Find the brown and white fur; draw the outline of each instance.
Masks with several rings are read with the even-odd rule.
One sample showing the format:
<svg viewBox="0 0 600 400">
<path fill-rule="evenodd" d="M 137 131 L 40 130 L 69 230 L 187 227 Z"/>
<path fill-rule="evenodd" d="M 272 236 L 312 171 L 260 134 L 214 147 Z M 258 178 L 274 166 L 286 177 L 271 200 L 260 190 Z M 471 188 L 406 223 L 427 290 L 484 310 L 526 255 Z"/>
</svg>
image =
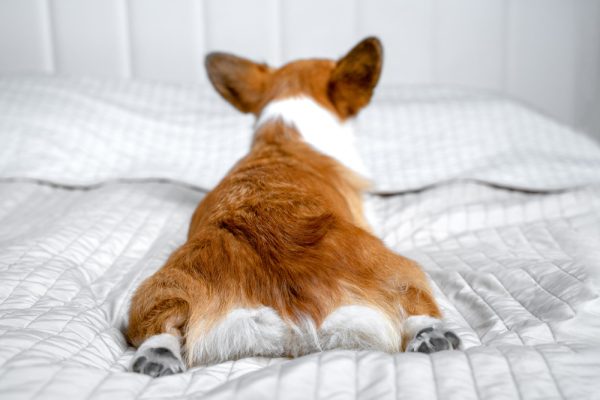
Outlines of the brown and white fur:
<svg viewBox="0 0 600 400">
<path fill-rule="evenodd" d="M 405 350 L 427 352 L 457 348 L 461 342 L 453 333 L 443 329 L 440 312 L 425 275 L 416 263 L 393 252 L 371 233 L 363 213 L 362 192 L 368 185 L 364 178 L 364 166 L 354 145 L 349 120 L 368 104 L 379 78 L 382 64 L 382 46 L 377 38 L 366 38 L 339 60 L 300 60 L 276 69 L 228 54 L 212 53 L 205 58 L 209 79 L 218 92 L 240 111 L 257 116 L 252 146 L 248 155 L 239 161 L 213 191 L 207 194 L 194 213 L 189 230 L 187 242 L 174 252 L 165 265 L 139 287 L 132 300 L 127 337 L 138 350 L 130 367 L 134 371 L 157 376 L 183 371 L 186 367 L 254 356 L 297 356 L 330 349 L 366 349 L 394 352 Z"/>
</svg>

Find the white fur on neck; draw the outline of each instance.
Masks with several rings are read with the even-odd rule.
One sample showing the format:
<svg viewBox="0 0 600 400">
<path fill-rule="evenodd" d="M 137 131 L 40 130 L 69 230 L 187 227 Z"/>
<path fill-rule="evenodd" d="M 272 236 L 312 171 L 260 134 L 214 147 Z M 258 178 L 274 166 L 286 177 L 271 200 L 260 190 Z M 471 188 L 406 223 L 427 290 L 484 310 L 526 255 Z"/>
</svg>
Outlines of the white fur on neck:
<svg viewBox="0 0 600 400">
<path fill-rule="evenodd" d="M 368 172 L 356 146 L 352 123 L 340 121 L 338 117 L 320 105 L 311 98 L 303 96 L 276 100 L 270 103 L 264 108 L 257 121 L 256 128 L 268 121 L 280 118 L 287 124 L 292 125 L 299 131 L 305 141 L 319 151 L 337 160 L 347 167 L 358 173 L 364 177 L 368 177 Z"/>
</svg>

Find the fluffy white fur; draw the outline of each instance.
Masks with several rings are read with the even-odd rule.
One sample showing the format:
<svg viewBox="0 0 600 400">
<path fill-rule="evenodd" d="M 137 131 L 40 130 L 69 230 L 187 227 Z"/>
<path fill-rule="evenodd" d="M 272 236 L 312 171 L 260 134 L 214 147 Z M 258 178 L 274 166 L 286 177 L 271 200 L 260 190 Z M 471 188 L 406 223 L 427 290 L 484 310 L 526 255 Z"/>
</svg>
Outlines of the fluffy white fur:
<svg viewBox="0 0 600 400">
<path fill-rule="evenodd" d="M 314 100 L 308 97 L 294 97 L 271 102 L 264 108 L 256 123 L 257 128 L 265 122 L 276 119 L 281 119 L 286 123 L 296 127 L 306 142 L 319 151 L 336 159 L 344 165 L 366 178 L 370 177 L 356 146 L 356 142 L 351 121 L 343 122 L 334 114 L 320 105 Z"/>
<path fill-rule="evenodd" d="M 319 351 L 338 348 L 351 349 L 367 349 L 391 352 L 401 351 L 401 332 L 382 312 L 370 307 L 357 305 L 348 305 L 339 308 L 329 315 L 318 330 L 313 320 L 307 318 L 296 324 L 284 321 L 271 307 L 262 307 L 254 309 L 244 308 L 234 309 L 207 332 L 200 327 L 188 337 L 187 359 L 189 365 L 209 364 L 251 356 L 279 357 L 284 356 L 299 356 Z"/>
<path fill-rule="evenodd" d="M 355 305 L 341 306 L 328 316 L 323 323 L 319 332 L 320 343 L 323 350 L 339 348 L 348 349 L 367 349 L 391 352 L 401 351 L 401 337 L 398 330 L 394 325 L 382 312 L 370 307 Z"/>
<path fill-rule="evenodd" d="M 319 335 L 315 322 L 310 318 L 301 318 L 301 321 L 297 324 L 289 323 L 290 329 L 286 344 L 286 353 L 291 356 L 296 357 L 316 352 L 322 350 L 320 342 Z"/>
<path fill-rule="evenodd" d="M 290 329 L 278 314 L 270 307 L 261 307 L 256 309 L 242 308 L 234 309 L 207 332 L 201 326 L 199 337 L 194 334 L 190 337 L 198 337 L 194 340 L 189 341 L 187 355 L 189 364 L 209 364 L 221 362 L 227 360 L 253 356 L 278 357 L 285 355 L 285 348 L 288 341 Z"/>
</svg>

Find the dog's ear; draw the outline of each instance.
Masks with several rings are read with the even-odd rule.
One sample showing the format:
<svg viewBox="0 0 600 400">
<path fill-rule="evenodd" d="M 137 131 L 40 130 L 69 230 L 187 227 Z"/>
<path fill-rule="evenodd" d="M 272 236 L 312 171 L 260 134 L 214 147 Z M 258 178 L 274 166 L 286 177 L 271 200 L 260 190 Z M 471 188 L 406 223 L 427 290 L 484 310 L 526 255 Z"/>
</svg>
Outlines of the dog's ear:
<svg viewBox="0 0 600 400">
<path fill-rule="evenodd" d="M 230 103 L 242 112 L 246 113 L 251 112 L 256 114 L 260 111 L 260 107 L 262 103 L 264 94 L 269 84 L 270 78 L 270 70 L 268 66 L 264 64 L 258 64 L 246 59 L 229 54 L 215 52 L 207 55 L 205 59 L 205 65 L 209 79 L 217 91 Z"/>
<path fill-rule="evenodd" d="M 340 114 L 344 117 L 349 117 L 357 114 L 360 109 L 368 104 L 371 98 L 380 76 L 383 59 L 383 50 L 380 40 L 374 37 L 370 37 L 363 40 L 338 61 L 333 71 L 329 82 L 328 93 L 329 97 Z"/>
</svg>

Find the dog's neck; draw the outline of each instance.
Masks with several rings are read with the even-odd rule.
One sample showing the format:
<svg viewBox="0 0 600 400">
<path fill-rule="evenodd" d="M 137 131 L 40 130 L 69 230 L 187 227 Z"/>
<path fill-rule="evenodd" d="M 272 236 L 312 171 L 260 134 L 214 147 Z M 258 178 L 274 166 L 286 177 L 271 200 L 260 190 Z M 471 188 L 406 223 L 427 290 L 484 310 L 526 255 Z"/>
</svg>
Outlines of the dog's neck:
<svg viewBox="0 0 600 400">
<path fill-rule="evenodd" d="M 334 158 L 348 168 L 364 177 L 368 177 L 367 169 L 358 151 L 351 122 L 344 122 L 331 112 L 320 105 L 309 97 L 293 97 L 271 102 L 263 109 L 255 125 L 255 131 L 264 124 L 270 121 L 282 120 L 285 124 L 295 127 L 302 137 L 304 141 L 320 152 Z"/>
</svg>

